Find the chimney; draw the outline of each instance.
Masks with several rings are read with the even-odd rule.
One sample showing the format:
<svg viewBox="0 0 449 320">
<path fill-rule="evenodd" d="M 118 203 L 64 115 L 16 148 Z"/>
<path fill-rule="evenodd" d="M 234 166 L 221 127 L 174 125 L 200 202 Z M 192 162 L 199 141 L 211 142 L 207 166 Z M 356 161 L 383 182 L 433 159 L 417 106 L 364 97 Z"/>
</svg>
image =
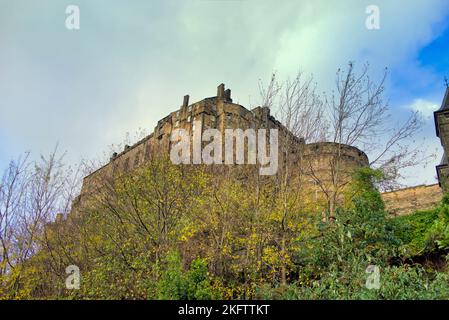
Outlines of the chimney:
<svg viewBox="0 0 449 320">
<path fill-rule="evenodd" d="M 224 98 L 225 85 L 223 83 L 221 84 L 217 87 L 217 98 Z"/>
<path fill-rule="evenodd" d="M 263 109 L 264 118 L 265 116 L 268 117 L 270 116 L 270 108 L 268 107 L 263 107 L 262 111 Z"/>
<path fill-rule="evenodd" d="M 186 107 L 187 107 L 189 103 L 189 95 L 186 95 L 184 96 L 183 105 L 181 106 Z"/>
<path fill-rule="evenodd" d="M 231 95 L 231 91 L 232 90 L 228 89 L 224 92 L 224 97 L 226 101 L 231 102 L 232 102 Z"/>
</svg>

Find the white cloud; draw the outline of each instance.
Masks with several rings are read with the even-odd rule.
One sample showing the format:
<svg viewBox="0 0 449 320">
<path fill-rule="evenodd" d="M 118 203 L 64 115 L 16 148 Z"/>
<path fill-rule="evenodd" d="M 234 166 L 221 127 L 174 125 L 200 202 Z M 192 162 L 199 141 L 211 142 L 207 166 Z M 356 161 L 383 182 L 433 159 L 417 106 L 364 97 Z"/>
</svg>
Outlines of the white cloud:
<svg viewBox="0 0 449 320">
<path fill-rule="evenodd" d="M 325 85 L 325 89 L 333 85 L 333 74 L 336 69 L 343 66 L 350 60 L 355 60 L 361 63 L 368 61 L 373 67 L 373 71 L 388 67 L 400 72 L 409 73 L 422 81 L 419 76 L 425 72 L 416 62 L 416 57 L 419 50 L 437 36 L 439 31 L 434 28 L 435 23 L 441 21 L 447 12 L 448 6 L 447 1 L 433 0 L 430 7 L 426 1 L 410 1 L 406 3 L 399 1 L 375 1 L 380 10 L 380 30 L 368 30 L 365 25 L 366 13 L 366 4 L 357 0 L 350 0 L 329 5 L 329 1 L 313 1 L 313 10 L 307 10 L 307 17 L 298 13 L 290 26 L 282 30 L 275 62 L 276 68 L 287 74 L 299 67 L 316 74 L 320 81 Z"/>
<path fill-rule="evenodd" d="M 432 118 L 433 116 L 433 112 L 437 110 L 438 110 L 439 106 L 437 103 L 423 99 L 419 98 L 413 101 L 410 105 L 406 106 L 406 108 L 415 111 L 419 112 L 424 118 L 424 119 L 428 120 Z"/>
<path fill-rule="evenodd" d="M 72 154 L 89 156 L 106 149 L 106 145 L 120 142 L 126 132 L 133 132 L 141 127 L 151 131 L 158 120 L 179 106 L 184 94 L 190 94 L 192 102 L 215 94 L 215 88 L 221 81 L 232 89 L 234 100 L 244 105 L 258 102 L 257 79 L 268 77 L 276 68 L 282 76 L 292 76 L 300 69 L 313 74 L 323 90 L 333 86 L 336 68 L 343 66 L 350 60 L 369 61 L 373 67 L 371 71 L 381 71 L 384 66 L 390 67 L 418 85 L 432 78 L 433 74 L 420 66 L 416 59 L 417 52 L 438 35 L 433 26 L 443 19 L 449 8 L 447 0 L 414 0 L 406 1 L 376 0 L 380 10 L 380 30 L 369 31 L 365 28 L 366 8 L 371 3 L 358 0 L 332 1 L 327 0 L 277 1 L 270 0 L 226 1 L 149 1 L 135 0 L 132 5 L 119 2 L 78 0 L 81 11 L 81 30 L 76 33 L 69 33 L 64 26 L 65 6 L 51 0 L 42 0 L 37 7 L 24 0 L 18 0 L 7 4 L 8 10 L 0 10 L 0 48 L 0 113 L 4 122 L 0 136 L 16 149 L 2 152 L 0 159 L 12 157 L 18 150 L 50 150 L 57 141 Z M 399 88 L 394 83 L 389 92 L 400 92 L 405 101 L 433 95 L 417 94 L 415 90 Z M 421 109 L 431 108 L 426 104 L 420 104 Z"/>
</svg>

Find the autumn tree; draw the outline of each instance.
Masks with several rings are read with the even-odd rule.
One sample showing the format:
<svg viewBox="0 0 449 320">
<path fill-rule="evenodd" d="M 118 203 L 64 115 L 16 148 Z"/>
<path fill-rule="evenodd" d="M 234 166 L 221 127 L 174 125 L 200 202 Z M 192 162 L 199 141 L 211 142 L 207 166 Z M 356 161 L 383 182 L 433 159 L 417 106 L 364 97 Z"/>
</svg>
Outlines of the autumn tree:
<svg viewBox="0 0 449 320">
<path fill-rule="evenodd" d="M 27 285 L 35 278 L 33 274 L 25 274 L 24 267 L 29 264 L 45 243 L 46 226 L 55 219 L 57 213 L 67 213 L 70 209 L 71 198 L 69 198 L 67 192 L 77 192 L 68 187 L 70 174 L 63 165 L 62 158 L 56 150 L 47 157 L 42 156 L 36 161 L 30 159 L 30 155 L 26 154 L 17 160 L 11 162 L 3 174 L 0 186 L 0 241 L 2 249 L 0 259 L 0 282 L 7 291 L 1 293 L 10 296 L 26 296 L 30 294 L 30 289 Z"/>
<path fill-rule="evenodd" d="M 279 251 L 278 258 L 280 262 L 280 277 L 283 284 L 287 283 L 287 269 L 290 259 L 290 255 L 288 251 L 289 239 L 297 235 L 304 219 L 304 209 L 303 205 L 304 199 L 305 181 L 302 170 L 298 170 L 304 162 L 302 151 L 305 142 L 321 141 L 325 139 L 327 131 L 327 124 L 324 115 L 324 109 L 322 101 L 316 91 L 316 84 L 313 77 L 306 77 L 301 72 L 292 80 L 288 79 L 282 83 L 278 82 L 274 74 L 270 80 L 269 84 L 265 86 L 261 81 L 259 86 L 263 106 L 270 108 L 281 122 L 286 131 L 281 137 L 279 146 L 280 152 L 281 164 L 275 178 L 276 182 L 275 195 L 276 208 L 275 227 L 278 231 L 278 236 L 276 240 Z M 273 253 L 278 251 L 274 249 Z"/>
</svg>

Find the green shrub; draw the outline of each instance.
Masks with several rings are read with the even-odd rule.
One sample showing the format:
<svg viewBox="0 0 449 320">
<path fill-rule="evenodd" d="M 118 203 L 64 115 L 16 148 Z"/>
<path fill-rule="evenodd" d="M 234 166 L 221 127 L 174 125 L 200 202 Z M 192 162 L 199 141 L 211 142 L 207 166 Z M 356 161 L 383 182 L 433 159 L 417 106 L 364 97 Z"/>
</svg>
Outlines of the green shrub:
<svg viewBox="0 0 449 320">
<path fill-rule="evenodd" d="M 190 268 L 186 273 L 183 269 L 179 254 L 176 252 L 170 252 L 166 258 L 166 267 L 162 274 L 157 286 L 158 292 L 158 298 L 162 300 L 202 300 L 219 299 L 220 297 L 218 292 L 213 287 L 209 276 L 207 264 L 204 259 L 198 258 L 192 261 Z"/>
<path fill-rule="evenodd" d="M 445 273 L 436 273 L 429 275 L 422 268 L 406 266 L 399 267 L 388 267 L 381 269 L 380 276 L 380 289 L 367 289 L 366 284 L 367 275 L 363 270 L 359 270 L 350 277 L 343 277 L 331 272 L 326 274 L 319 280 L 313 281 L 311 285 L 306 286 L 302 286 L 297 283 L 287 286 L 283 286 L 272 287 L 268 284 L 258 289 L 258 297 L 265 299 L 283 299 L 287 300 L 291 299 L 314 300 L 370 300 L 378 299 L 395 300 L 410 300 L 449 299 L 449 275 Z"/>
<path fill-rule="evenodd" d="M 436 250 L 444 250 L 449 249 L 449 196 L 445 195 L 440 205 L 434 209 L 425 211 L 419 211 L 406 216 L 396 217 L 390 220 L 390 227 L 394 230 L 395 234 L 403 243 L 403 256 L 410 257 L 432 252 Z"/>
</svg>

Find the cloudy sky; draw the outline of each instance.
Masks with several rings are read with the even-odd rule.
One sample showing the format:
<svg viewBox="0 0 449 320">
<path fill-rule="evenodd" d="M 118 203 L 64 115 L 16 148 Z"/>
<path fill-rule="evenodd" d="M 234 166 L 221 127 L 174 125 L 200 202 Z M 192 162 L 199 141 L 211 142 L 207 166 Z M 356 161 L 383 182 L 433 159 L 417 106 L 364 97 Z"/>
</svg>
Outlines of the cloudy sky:
<svg viewBox="0 0 449 320">
<path fill-rule="evenodd" d="M 141 129 L 151 131 L 158 120 L 179 107 L 185 94 L 190 94 L 192 101 L 215 95 L 217 85 L 223 81 L 232 90 L 235 101 L 248 107 L 258 103 L 258 79 L 267 79 L 274 70 L 282 77 L 294 76 L 298 70 L 314 74 L 321 90 L 330 90 L 334 82 L 336 69 L 351 60 L 361 64 L 368 61 L 375 76 L 388 66 L 390 72 L 387 94 L 395 119 L 403 120 L 411 109 L 421 111 L 426 122 L 419 138 L 426 140 L 427 152 L 442 155 L 433 125 L 432 113 L 441 103 L 444 93 L 444 76 L 449 74 L 449 2 L 445 0 L 376 0 L 364 1 L 294 0 L 276 1 L 254 0 L 184 0 L 173 1 L 123 0 L 0 0 L 0 169 L 22 152 L 31 151 L 36 155 L 49 152 L 58 143 L 61 150 L 66 150 L 69 162 L 102 157 L 110 145 L 123 141 L 127 132 L 133 134 Z M 409 185 L 435 182 L 435 162 L 413 171 L 406 180 Z M 77 5 L 80 9 L 80 30 L 68 30 L 65 25 L 67 5 Z M 368 5 L 377 5 L 380 10 L 380 30 L 368 30 L 365 25 Z"/>
</svg>

